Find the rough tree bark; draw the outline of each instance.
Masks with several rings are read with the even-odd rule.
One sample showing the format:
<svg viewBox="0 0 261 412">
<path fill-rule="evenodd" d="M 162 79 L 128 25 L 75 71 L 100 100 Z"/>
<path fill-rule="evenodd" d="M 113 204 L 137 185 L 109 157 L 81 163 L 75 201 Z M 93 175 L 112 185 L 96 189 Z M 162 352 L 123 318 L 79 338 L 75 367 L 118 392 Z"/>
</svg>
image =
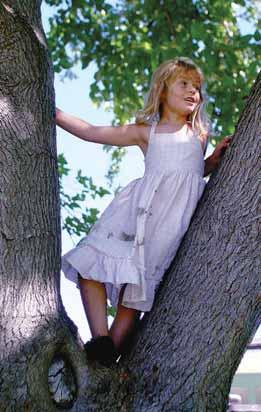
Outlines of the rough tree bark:
<svg viewBox="0 0 261 412">
<path fill-rule="evenodd" d="M 257 328 L 261 313 L 260 278 L 260 91 L 261 76 L 256 82 L 240 120 L 232 143 L 219 168 L 210 179 L 177 255 L 167 273 L 157 296 L 153 310 L 144 317 L 130 354 L 114 369 L 88 367 L 76 328 L 67 316 L 61 302 L 59 286 L 60 260 L 60 229 L 59 200 L 54 119 L 53 73 L 40 20 L 40 1 L 0 1 L 0 159 L 1 171 L 0 200 L 1 204 L 0 249 L 1 303 L 0 326 L 0 411 L 17 411 L 52 412 L 60 410 L 82 411 L 221 412 L 226 410 L 231 381 L 248 343 Z"/>
<path fill-rule="evenodd" d="M 59 290 L 60 256 L 60 232 L 59 199 L 54 115 L 53 73 L 40 20 L 40 1 L 0 1 L 0 134 L 1 138 L 0 155 L 1 174 L 0 195 L 0 273 L 1 277 L 0 352 L 1 359 L 0 370 L 0 411 L 51 411 L 56 409 L 50 396 L 47 382 L 48 370 L 54 359 L 59 360 L 58 356 L 62 355 L 73 368 L 72 382 L 76 379 L 81 382 L 77 376 L 84 361 L 82 353 L 78 349 L 77 338 L 74 326 L 68 319 L 62 306 Z M 75 395 L 72 387 L 67 404 Z"/>
</svg>

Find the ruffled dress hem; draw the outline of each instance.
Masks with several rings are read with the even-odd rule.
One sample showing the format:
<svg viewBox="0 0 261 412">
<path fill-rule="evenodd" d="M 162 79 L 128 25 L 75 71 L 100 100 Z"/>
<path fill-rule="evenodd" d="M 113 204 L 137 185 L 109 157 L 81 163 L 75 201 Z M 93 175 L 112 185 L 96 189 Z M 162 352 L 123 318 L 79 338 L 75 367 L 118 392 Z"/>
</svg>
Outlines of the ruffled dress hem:
<svg viewBox="0 0 261 412">
<path fill-rule="evenodd" d="M 116 308 L 118 304 L 119 294 L 123 284 L 127 284 L 122 299 L 122 305 L 126 307 L 136 309 L 142 311 L 150 311 L 154 300 L 148 301 L 145 292 L 145 282 L 143 281 L 142 268 L 138 268 L 133 257 L 112 256 L 107 254 L 103 251 L 97 249 L 95 246 L 89 244 L 81 247 L 75 248 L 67 253 L 62 258 L 62 269 L 65 274 L 67 279 L 75 283 L 79 289 L 78 272 L 82 278 L 93 280 L 104 283 L 106 288 L 107 296 L 112 306 Z"/>
</svg>

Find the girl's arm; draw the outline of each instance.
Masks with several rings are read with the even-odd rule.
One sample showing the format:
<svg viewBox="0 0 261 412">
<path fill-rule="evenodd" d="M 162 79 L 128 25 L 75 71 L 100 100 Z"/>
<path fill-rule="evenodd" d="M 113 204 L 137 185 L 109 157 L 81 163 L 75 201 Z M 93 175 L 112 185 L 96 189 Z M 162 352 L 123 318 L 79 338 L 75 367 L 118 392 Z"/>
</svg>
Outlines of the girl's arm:
<svg viewBox="0 0 261 412">
<path fill-rule="evenodd" d="M 66 113 L 57 108 L 56 109 L 56 124 L 65 130 L 79 138 L 91 142 L 119 146 L 124 146 L 139 145 L 146 131 L 147 126 L 132 124 L 121 126 L 95 126 L 87 122 L 76 117 Z"/>
<path fill-rule="evenodd" d="M 206 159 L 205 160 L 205 164 L 204 177 L 208 175 L 212 172 L 218 167 L 223 156 L 225 152 L 229 146 L 232 138 L 232 136 L 227 136 L 218 144 L 212 154 Z"/>
</svg>

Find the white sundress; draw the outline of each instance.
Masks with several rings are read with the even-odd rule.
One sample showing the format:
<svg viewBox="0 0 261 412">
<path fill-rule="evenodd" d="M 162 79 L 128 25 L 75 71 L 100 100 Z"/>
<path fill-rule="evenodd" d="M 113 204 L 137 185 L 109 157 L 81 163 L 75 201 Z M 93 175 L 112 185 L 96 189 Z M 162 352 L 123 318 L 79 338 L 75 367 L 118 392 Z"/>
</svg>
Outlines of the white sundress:
<svg viewBox="0 0 261 412">
<path fill-rule="evenodd" d="M 132 181 L 117 194 L 85 237 L 71 250 L 62 257 L 62 269 L 66 277 L 78 285 L 78 271 L 83 278 L 99 281 L 105 283 L 107 296 L 112 306 L 117 307 L 120 289 L 123 285 L 127 283 L 122 300 L 122 305 L 145 312 L 151 310 L 154 300 L 156 290 L 158 286 L 175 255 L 183 237 L 188 228 L 193 214 L 205 187 L 206 182 L 203 177 L 204 171 L 204 151 L 199 136 L 187 128 L 183 132 L 171 133 L 154 133 L 157 122 L 153 122 L 150 132 L 149 142 L 145 159 L 145 171 L 143 176 Z"/>
</svg>

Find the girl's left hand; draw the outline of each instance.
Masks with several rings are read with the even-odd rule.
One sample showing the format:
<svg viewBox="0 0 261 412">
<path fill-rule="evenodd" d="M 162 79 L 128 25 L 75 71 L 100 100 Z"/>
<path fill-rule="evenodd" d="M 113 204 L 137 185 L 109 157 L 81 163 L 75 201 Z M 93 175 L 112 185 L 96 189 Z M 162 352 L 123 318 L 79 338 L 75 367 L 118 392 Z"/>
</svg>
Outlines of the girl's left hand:
<svg viewBox="0 0 261 412">
<path fill-rule="evenodd" d="M 233 134 L 228 136 L 226 136 L 216 147 L 211 156 L 216 165 L 217 166 L 221 160 L 225 152 L 229 146 L 231 142 Z"/>
</svg>

